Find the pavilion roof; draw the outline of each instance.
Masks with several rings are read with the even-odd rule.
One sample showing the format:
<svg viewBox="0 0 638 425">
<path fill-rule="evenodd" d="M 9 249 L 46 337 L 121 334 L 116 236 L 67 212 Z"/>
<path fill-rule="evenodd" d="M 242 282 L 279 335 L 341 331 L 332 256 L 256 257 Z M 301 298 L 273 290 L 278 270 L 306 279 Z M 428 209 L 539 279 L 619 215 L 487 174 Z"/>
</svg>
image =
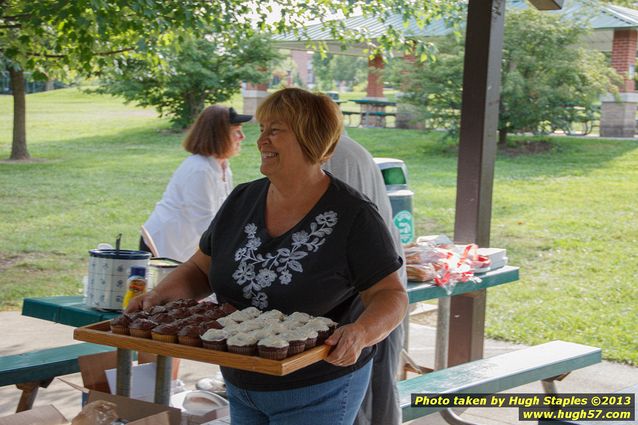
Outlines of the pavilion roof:
<svg viewBox="0 0 638 425">
<path fill-rule="evenodd" d="M 604 51 L 610 51 L 612 34 L 614 29 L 633 29 L 638 28 L 638 11 L 630 8 L 594 1 L 566 0 L 562 10 L 543 12 L 559 15 L 568 19 L 579 19 L 594 30 L 594 34 L 588 37 L 586 41 L 594 48 Z M 374 17 L 357 16 L 346 19 L 346 27 L 350 29 L 358 29 L 366 32 L 371 39 L 377 38 L 392 28 L 403 33 L 406 38 L 427 37 L 437 37 L 446 35 L 452 31 L 452 27 L 442 19 L 437 20 L 421 28 L 412 20 L 404 26 L 401 14 L 392 14 L 383 23 Z M 305 49 L 305 41 L 320 42 L 326 42 L 329 46 L 331 51 L 338 53 L 360 55 L 363 45 L 356 45 L 345 51 L 340 52 L 340 48 L 327 29 L 321 23 L 307 27 L 307 37 L 299 39 L 292 34 L 274 37 L 277 44 L 280 48 L 299 49 Z M 507 10 L 524 9 L 530 7 L 525 0 L 507 0 Z"/>
</svg>

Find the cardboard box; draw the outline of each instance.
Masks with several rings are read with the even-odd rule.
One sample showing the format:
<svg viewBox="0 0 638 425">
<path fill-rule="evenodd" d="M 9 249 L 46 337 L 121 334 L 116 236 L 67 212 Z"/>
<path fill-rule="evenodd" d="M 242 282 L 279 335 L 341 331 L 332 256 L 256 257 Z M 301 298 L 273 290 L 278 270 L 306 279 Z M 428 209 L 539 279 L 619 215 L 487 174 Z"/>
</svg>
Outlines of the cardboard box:
<svg viewBox="0 0 638 425">
<path fill-rule="evenodd" d="M 61 379 L 63 381 L 84 393 L 83 398 L 85 402 L 91 401 L 90 394 L 95 393 L 103 394 L 107 396 L 124 398 L 112 394 L 113 380 L 114 373 L 109 371 L 116 367 L 116 352 L 107 352 L 92 355 L 82 356 L 78 360 L 84 387 L 79 387 Z M 146 362 L 155 361 L 156 355 L 139 352 L 138 358 L 141 365 L 132 368 L 132 375 L 131 396 L 144 401 L 151 405 L 167 408 L 169 406 L 163 406 L 152 403 L 154 396 L 155 365 Z M 224 406 L 203 414 L 196 413 L 187 411 L 182 405 L 187 392 L 174 394 L 171 398 L 171 405 L 175 411 L 180 412 L 180 417 L 177 424 L 186 425 L 192 425 L 201 424 L 228 415 L 228 406 Z M 176 380 L 179 366 L 179 359 L 174 359 L 171 379 Z M 174 425 L 173 418 L 171 418 L 171 425 Z M 109 378 L 110 374 L 111 385 L 109 385 Z M 100 398 L 109 401 L 107 398 Z"/>
<path fill-rule="evenodd" d="M 21 412 L 15 414 L 0 418 L 0 425 L 53 425 L 66 424 L 69 422 L 53 405 L 34 407 L 33 409 Z"/>
<path fill-rule="evenodd" d="M 181 410 L 163 405 L 144 401 L 131 399 L 126 397 L 90 390 L 88 397 L 88 403 L 98 400 L 104 400 L 116 404 L 116 409 L 120 417 L 132 421 L 136 421 L 160 414 L 160 418 L 168 416 L 168 420 L 165 425 L 181 425 Z M 149 424 L 157 424 L 157 422 L 149 422 Z M 129 425 L 133 424 L 130 421 Z"/>
<path fill-rule="evenodd" d="M 116 368 L 117 364 L 117 355 L 115 351 L 88 355 L 78 357 L 78 362 L 83 382 L 84 387 L 88 389 L 104 392 L 110 392 L 108 381 L 105 371 Z M 157 356 L 153 354 L 143 353 L 138 353 L 138 363 L 141 364 L 155 362 Z M 179 369 L 180 359 L 174 358 L 172 365 L 172 380 L 177 379 Z"/>
<path fill-rule="evenodd" d="M 149 413 L 156 409 L 137 403 L 144 403 L 122 397 L 113 396 L 117 398 L 108 400 L 113 402 L 117 405 L 116 409 L 121 418 L 129 420 L 128 425 L 168 425 L 179 424 L 180 420 L 173 422 L 175 413 L 165 409 L 156 413 Z M 0 419 L 0 425 L 66 425 L 71 424 L 53 405 L 41 406 L 1 418 Z M 101 398 L 104 393 L 95 392 L 91 392 L 90 399 L 93 401 Z M 159 407 L 163 406 L 153 405 Z"/>
</svg>

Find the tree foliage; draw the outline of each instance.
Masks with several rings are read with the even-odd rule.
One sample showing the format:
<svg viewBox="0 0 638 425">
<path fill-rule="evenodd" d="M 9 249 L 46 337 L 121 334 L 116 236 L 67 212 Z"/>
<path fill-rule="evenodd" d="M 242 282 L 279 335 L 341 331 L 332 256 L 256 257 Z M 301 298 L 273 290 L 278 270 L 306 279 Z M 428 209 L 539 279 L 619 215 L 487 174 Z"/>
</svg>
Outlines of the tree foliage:
<svg viewBox="0 0 638 425">
<path fill-rule="evenodd" d="M 51 78 L 74 71 L 90 75 L 104 67 L 112 66 L 118 55 L 126 55 L 133 52 L 147 54 L 159 63 L 161 59 L 156 52 L 169 43 L 180 43 L 183 34 L 198 34 L 213 33 L 219 43 L 252 36 L 256 33 L 293 33 L 303 37 L 303 27 L 311 20 L 319 20 L 334 38 L 343 42 L 365 42 L 370 53 L 404 47 L 407 35 L 399 28 L 392 28 L 378 40 L 372 40 L 365 29 L 345 29 L 344 19 L 359 13 L 384 21 L 393 13 L 400 13 L 406 22 L 413 18 L 422 26 L 441 16 L 459 17 L 464 0 L 449 0 L 445 2 L 432 2 L 428 0 L 413 0 L 408 4 L 403 0 L 370 0 L 354 2 L 350 0 L 315 0 L 307 2 L 292 2 L 288 0 L 271 0 L 267 2 L 255 2 L 251 0 L 179 0 L 0 0 L 0 56 L 14 72 L 16 79 L 20 79 L 23 71 L 31 71 L 35 77 Z M 22 106 L 14 108 L 14 134 L 13 145 L 21 145 L 20 158 L 12 155 L 12 159 L 29 158 L 26 148 L 25 101 L 23 91 L 15 101 Z M 272 19 L 273 12 L 279 13 L 279 19 Z M 428 50 L 420 44 L 419 49 Z"/>
<path fill-rule="evenodd" d="M 581 46 L 580 41 L 587 30 L 572 21 L 532 10 L 510 12 L 506 17 L 502 69 L 499 123 L 500 140 L 504 141 L 507 132 L 537 131 L 544 129 L 564 128 L 569 123 L 577 119 L 579 114 L 591 114 L 601 95 L 607 92 L 617 92 L 618 75 L 608 64 L 603 54 Z M 416 106 L 431 127 L 449 129 L 449 135 L 458 136 L 461 101 L 463 57 L 463 44 L 451 36 L 437 44 L 438 50 L 435 60 L 408 66 L 404 65 L 394 72 L 394 79 L 402 85 L 405 101 Z"/>
<path fill-rule="evenodd" d="M 312 57 L 312 67 L 315 78 L 317 89 L 325 91 L 334 89 L 334 81 L 332 61 L 334 54 L 327 54 L 323 55 L 319 52 L 315 52 Z"/>
<path fill-rule="evenodd" d="M 237 39 L 230 42 L 221 42 L 212 37 L 204 37 L 184 36 L 179 45 L 175 43 L 159 49 L 158 53 L 163 60 L 159 63 L 146 56 L 129 56 L 116 61 L 115 65 L 103 70 L 104 76 L 101 80 L 101 91 L 120 96 L 141 106 L 154 106 L 161 114 L 170 116 L 174 126 L 184 128 L 190 125 L 206 104 L 222 103 L 238 92 L 242 81 L 257 83 L 265 82 L 269 76 L 268 71 L 279 57 L 268 38 L 261 36 Z"/>
<path fill-rule="evenodd" d="M 349 87 L 359 84 L 367 78 L 368 68 L 367 60 L 363 57 L 359 57 L 335 54 L 329 54 L 323 55 L 319 52 L 315 52 L 312 58 L 313 69 L 319 89 L 324 90 L 331 90 L 335 88 L 335 83 L 343 82 Z"/>
</svg>

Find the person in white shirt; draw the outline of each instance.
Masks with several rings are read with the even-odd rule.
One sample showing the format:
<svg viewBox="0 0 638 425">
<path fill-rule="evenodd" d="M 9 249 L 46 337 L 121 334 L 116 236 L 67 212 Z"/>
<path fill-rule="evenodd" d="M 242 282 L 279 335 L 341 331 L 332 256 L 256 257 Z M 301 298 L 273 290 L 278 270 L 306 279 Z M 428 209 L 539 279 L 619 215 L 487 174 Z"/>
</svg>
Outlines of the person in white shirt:
<svg viewBox="0 0 638 425">
<path fill-rule="evenodd" d="M 140 240 L 140 249 L 151 252 L 153 243 L 157 256 L 169 258 L 184 262 L 192 256 L 197 249 L 201 235 L 208 227 L 224 201 L 233 188 L 232 175 L 228 160 L 239 153 L 241 142 L 245 137 L 242 131 L 242 124 L 252 119 L 251 115 L 239 114 L 232 108 L 214 105 L 206 108 L 199 116 L 182 143 L 183 147 L 193 155 L 185 159 L 173 174 L 162 197 L 144 225 L 146 232 Z"/>
<path fill-rule="evenodd" d="M 401 324 L 382 341 L 377 344 L 377 350 L 373 362 L 371 380 L 362 404 L 353 425 L 399 425 L 402 421 L 402 417 L 396 383 L 396 378 L 399 367 L 404 334 L 403 324 Z M 371 154 L 362 146 L 346 135 L 342 134 L 330 159 L 324 164 L 322 168 L 359 191 L 377 205 L 379 213 L 390 231 L 395 249 L 404 260 L 405 257 L 398 230 L 393 223 L 391 206 L 382 175 Z M 398 271 L 399 277 L 403 285 L 407 285 L 405 262 Z"/>
</svg>

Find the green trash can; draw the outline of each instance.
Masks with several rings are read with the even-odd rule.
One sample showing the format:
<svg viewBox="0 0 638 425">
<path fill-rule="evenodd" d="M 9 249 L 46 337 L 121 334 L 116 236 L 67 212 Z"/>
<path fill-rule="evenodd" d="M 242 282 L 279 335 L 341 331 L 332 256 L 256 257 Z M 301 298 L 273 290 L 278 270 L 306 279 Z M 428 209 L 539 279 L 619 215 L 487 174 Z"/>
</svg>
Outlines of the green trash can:
<svg viewBox="0 0 638 425">
<path fill-rule="evenodd" d="M 393 221 L 399 231 L 401 243 L 406 244 L 414 241 L 415 235 L 413 212 L 413 204 L 412 202 L 414 193 L 408 189 L 407 176 L 407 168 L 402 160 L 391 158 L 375 158 L 375 162 L 381 171 L 384 181 L 392 209 Z"/>
</svg>

